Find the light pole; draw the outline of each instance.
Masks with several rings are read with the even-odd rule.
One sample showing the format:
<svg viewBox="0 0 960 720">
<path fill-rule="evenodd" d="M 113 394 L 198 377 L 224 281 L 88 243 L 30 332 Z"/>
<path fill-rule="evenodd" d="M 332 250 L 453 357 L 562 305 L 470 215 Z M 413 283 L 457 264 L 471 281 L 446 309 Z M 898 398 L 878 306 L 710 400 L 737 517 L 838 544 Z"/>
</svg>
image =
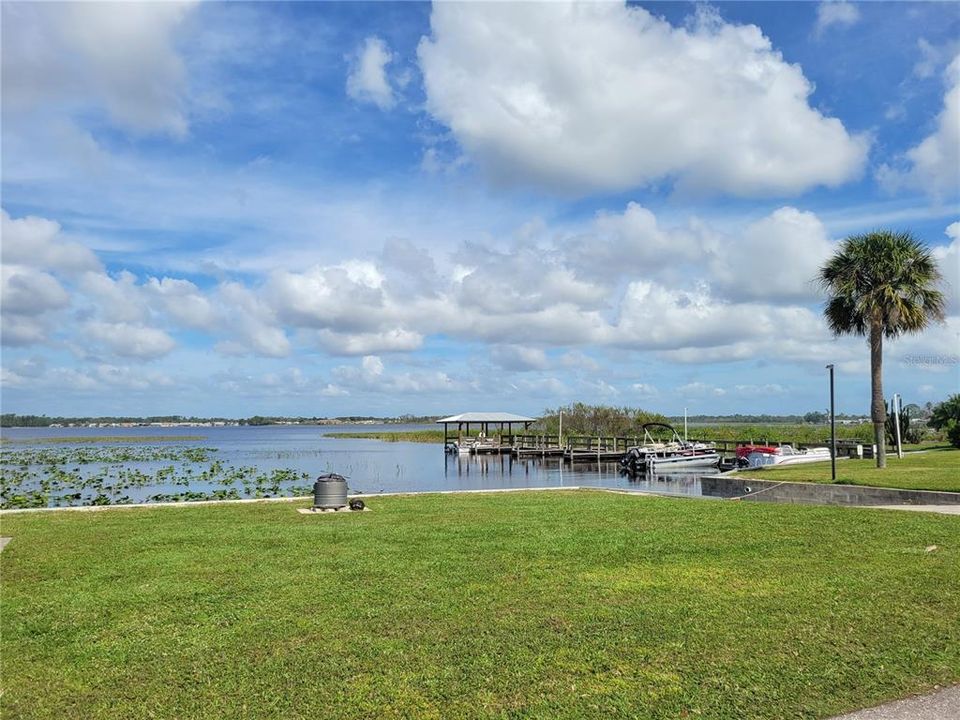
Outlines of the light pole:
<svg viewBox="0 0 960 720">
<path fill-rule="evenodd" d="M 901 431 L 900 424 L 900 418 L 902 413 L 901 404 L 902 400 L 898 393 L 893 396 L 892 402 L 895 424 L 895 430 L 898 456 L 899 460 L 903 458 Z"/>
<path fill-rule="evenodd" d="M 832 482 L 836 482 L 836 445 L 835 422 L 835 406 L 834 383 L 834 365 L 830 364 L 825 367 L 829 370 L 830 390 L 830 414 L 831 436 L 831 476 Z"/>
</svg>

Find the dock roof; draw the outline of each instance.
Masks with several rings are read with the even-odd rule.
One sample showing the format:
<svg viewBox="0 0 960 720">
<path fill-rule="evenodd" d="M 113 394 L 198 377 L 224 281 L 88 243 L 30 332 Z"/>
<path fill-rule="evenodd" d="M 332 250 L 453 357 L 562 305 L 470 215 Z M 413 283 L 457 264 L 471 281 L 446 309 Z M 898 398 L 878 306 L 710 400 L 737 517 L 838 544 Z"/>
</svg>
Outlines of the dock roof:
<svg viewBox="0 0 960 720">
<path fill-rule="evenodd" d="M 536 418 L 528 417 L 510 413 L 498 412 L 467 412 L 441 419 L 435 422 L 439 424 L 468 423 L 516 423 L 535 422 Z"/>
</svg>

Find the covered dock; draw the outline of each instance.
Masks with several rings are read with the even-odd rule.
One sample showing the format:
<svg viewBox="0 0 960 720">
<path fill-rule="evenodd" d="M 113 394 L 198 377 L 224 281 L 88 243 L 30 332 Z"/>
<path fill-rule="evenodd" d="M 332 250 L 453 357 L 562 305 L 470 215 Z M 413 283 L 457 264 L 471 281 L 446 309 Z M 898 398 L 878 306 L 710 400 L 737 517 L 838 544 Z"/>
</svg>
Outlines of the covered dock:
<svg viewBox="0 0 960 720">
<path fill-rule="evenodd" d="M 536 422 L 536 418 L 502 412 L 466 412 L 435 421 L 444 426 L 444 449 L 449 452 L 494 453 L 509 452 L 510 446 L 502 442 L 505 430 L 507 435 L 513 435 L 513 425 L 522 425 L 525 431 L 531 424 Z M 500 429 L 496 440 L 490 436 L 491 427 Z M 456 425 L 456 435 L 451 435 L 451 428 Z M 476 435 L 471 436 L 471 425 L 476 431 Z"/>
</svg>

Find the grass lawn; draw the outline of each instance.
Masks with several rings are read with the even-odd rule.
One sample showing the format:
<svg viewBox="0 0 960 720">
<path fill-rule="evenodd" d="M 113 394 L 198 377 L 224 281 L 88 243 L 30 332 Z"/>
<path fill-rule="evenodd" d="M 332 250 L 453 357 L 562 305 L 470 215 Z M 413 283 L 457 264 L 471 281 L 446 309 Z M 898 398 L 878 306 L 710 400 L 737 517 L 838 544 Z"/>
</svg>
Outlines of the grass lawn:
<svg viewBox="0 0 960 720">
<path fill-rule="evenodd" d="M 876 460 L 839 460 L 836 465 L 837 483 L 901 488 L 960 492 L 960 450 L 949 448 L 932 450 L 926 452 L 905 454 L 903 459 L 898 459 L 895 452 L 887 455 L 888 467 L 882 470 L 876 469 Z M 831 469 L 829 461 L 778 468 L 774 467 L 748 472 L 762 479 L 823 483 L 831 483 Z"/>
<path fill-rule="evenodd" d="M 3 715 L 12 718 L 370 718 L 374 717 L 713 718 L 818 718 L 960 680 L 960 523 L 956 517 L 892 511 L 670 499 L 574 491 L 564 492 L 371 499 L 372 513 L 316 517 L 296 514 L 296 502 L 10 515 L 2 517 L 2 535 L 14 537 L 2 554 Z"/>
</svg>

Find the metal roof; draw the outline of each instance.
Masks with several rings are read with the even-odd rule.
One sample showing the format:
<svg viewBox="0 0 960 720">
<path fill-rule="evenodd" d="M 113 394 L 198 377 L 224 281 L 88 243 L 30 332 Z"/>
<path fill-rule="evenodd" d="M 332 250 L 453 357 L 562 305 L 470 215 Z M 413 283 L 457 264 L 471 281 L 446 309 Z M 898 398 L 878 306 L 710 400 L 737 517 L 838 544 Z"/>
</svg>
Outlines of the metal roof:
<svg viewBox="0 0 960 720">
<path fill-rule="evenodd" d="M 441 419 L 435 422 L 439 424 L 466 423 L 510 423 L 535 422 L 536 418 L 527 417 L 510 413 L 494 412 L 469 412 Z"/>
</svg>

